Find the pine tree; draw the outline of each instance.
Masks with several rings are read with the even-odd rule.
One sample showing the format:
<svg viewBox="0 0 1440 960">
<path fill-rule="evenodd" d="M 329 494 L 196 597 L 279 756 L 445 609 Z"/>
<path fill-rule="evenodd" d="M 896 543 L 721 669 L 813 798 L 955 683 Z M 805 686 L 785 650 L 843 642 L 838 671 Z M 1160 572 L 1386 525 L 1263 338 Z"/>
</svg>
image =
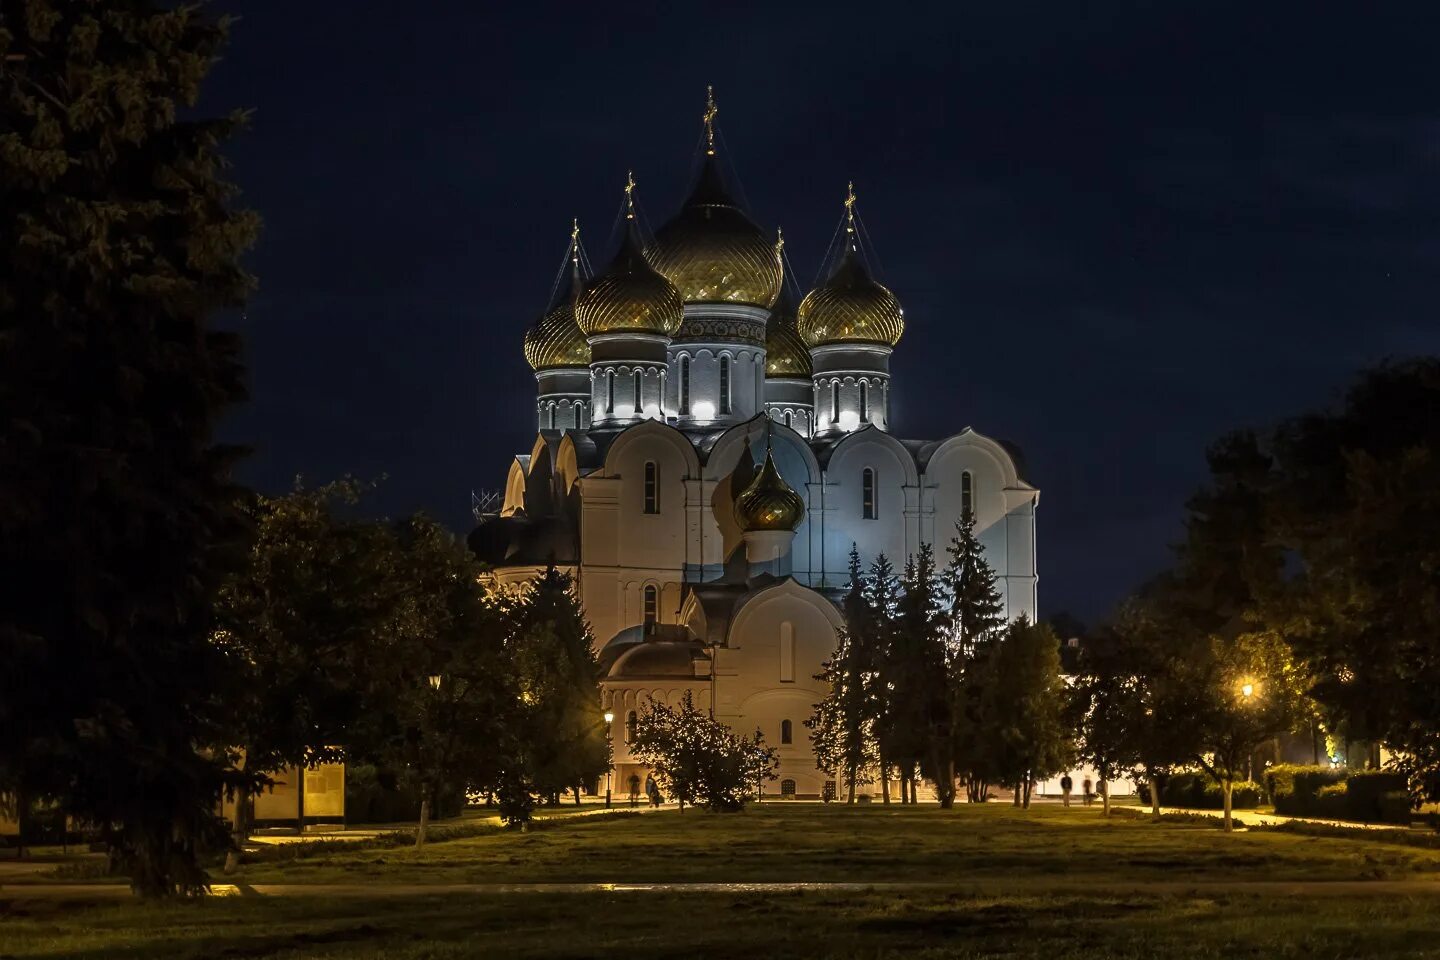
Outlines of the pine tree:
<svg viewBox="0 0 1440 960">
<path fill-rule="evenodd" d="M 956 533 L 947 551 L 950 558 L 944 577 L 949 601 L 947 625 L 951 636 L 948 663 L 954 764 L 965 776 L 968 799 L 972 802 L 984 802 L 995 765 L 996 723 L 988 690 L 994 685 L 994 647 L 1005 624 L 1004 604 L 996 584 L 996 575 L 984 556 L 984 548 L 975 534 L 975 518 L 969 513 L 956 523 Z"/>
<path fill-rule="evenodd" d="M 898 584 L 893 565 L 882 552 L 872 563 L 862 596 L 866 611 L 867 629 L 866 648 L 863 652 L 864 670 L 862 679 L 865 695 L 862 707 L 865 725 L 871 740 L 884 804 L 890 803 L 890 774 L 893 762 L 886 752 L 887 740 L 884 734 L 889 725 L 888 715 L 894 703 L 885 670 L 892 657 L 896 637 L 898 606 Z"/>
<path fill-rule="evenodd" d="M 70 816 L 109 830 L 115 862 L 142 895 L 193 893 L 204 887 L 203 853 L 228 841 L 216 809 L 227 781 L 227 656 L 212 640 L 211 602 L 225 572 L 238 561 L 242 526 L 229 476 L 237 452 L 214 443 L 214 424 L 245 394 L 238 339 L 209 327 L 215 312 L 241 305 L 251 283 L 238 261 L 256 233 L 256 217 L 234 209 L 219 150 L 242 118 L 190 119 L 202 82 L 224 45 L 227 27 L 190 6 L 131 0 L 101 6 L 87 0 L 0 1 L 0 502 L 0 579 L 6 591 L 0 614 L 0 783 L 30 797 L 52 799 Z"/>
<path fill-rule="evenodd" d="M 819 769 L 840 778 L 846 785 L 848 803 L 854 803 L 856 788 L 876 761 L 874 688 L 876 629 L 867 599 L 858 550 L 852 545 L 849 561 L 850 587 L 841 604 L 845 622 L 837 638 L 837 649 L 816 678 L 825 684 L 827 693 L 806 722 Z"/>
<path fill-rule="evenodd" d="M 907 560 L 896 609 L 896 621 L 888 658 L 882 671 L 889 700 L 882 736 L 887 757 L 901 769 L 902 800 L 917 803 L 915 788 L 918 773 L 923 769 L 935 784 L 943 807 L 953 804 L 954 780 L 951 753 L 950 703 L 947 682 L 947 639 L 946 618 L 933 553 L 928 544 L 922 544 L 919 553 Z"/>
</svg>

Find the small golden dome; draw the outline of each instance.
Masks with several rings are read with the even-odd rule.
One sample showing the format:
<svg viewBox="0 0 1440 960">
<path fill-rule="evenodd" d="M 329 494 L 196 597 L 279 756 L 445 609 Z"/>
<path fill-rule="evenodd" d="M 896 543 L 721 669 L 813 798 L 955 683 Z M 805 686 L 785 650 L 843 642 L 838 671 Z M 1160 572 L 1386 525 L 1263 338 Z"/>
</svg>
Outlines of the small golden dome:
<svg viewBox="0 0 1440 960">
<path fill-rule="evenodd" d="M 798 310 L 797 326 L 800 337 L 811 347 L 836 343 L 874 343 L 896 347 L 904 331 L 903 309 L 891 290 L 871 278 L 861 259 L 852 246 L 824 283 L 809 293 L 802 301 Z"/>
<path fill-rule="evenodd" d="M 672 282 L 686 303 L 734 303 L 770 308 L 775 301 L 783 282 L 783 266 L 774 242 L 745 214 L 728 194 L 713 154 L 706 158 L 698 184 L 677 215 L 657 231 L 654 247 L 649 251 L 650 262 Z"/>
<path fill-rule="evenodd" d="M 774 464 L 772 454 L 767 450 L 766 459 L 755 477 L 735 500 L 735 517 L 743 531 L 794 531 L 806 515 L 804 501 L 780 476 Z"/>
<path fill-rule="evenodd" d="M 548 311 L 527 330 L 524 337 L 524 352 L 527 362 L 536 370 L 572 367 L 588 367 L 591 360 L 591 351 L 588 343 L 576 322 L 574 299 L 568 295 Z"/>
<path fill-rule="evenodd" d="M 768 321 L 766 332 L 766 377 L 771 378 L 785 378 L 809 380 L 812 376 L 812 359 L 808 348 L 800 336 L 797 327 L 796 311 L 789 293 L 782 292 Z"/>
<path fill-rule="evenodd" d="M 580 330 L 588 337 L 607 333 L 636 332 L 672 336 L 679 330 L 683 320 L 683 302 L 675 287 L 649 264 L 644 255 L 635 220 L 632 214 L 627 220 L 627 229 L 619 252 L 605 272 L 593 278 L 577 302 L 575 313 Z"/>
</svg>

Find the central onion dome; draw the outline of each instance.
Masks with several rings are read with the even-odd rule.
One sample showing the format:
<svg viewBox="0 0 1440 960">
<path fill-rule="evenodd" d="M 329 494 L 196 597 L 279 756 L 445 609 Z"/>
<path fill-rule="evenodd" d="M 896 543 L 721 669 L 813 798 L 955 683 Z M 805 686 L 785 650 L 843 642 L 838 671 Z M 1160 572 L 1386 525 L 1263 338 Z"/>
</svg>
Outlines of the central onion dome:
<svg viewBox="0 0 1440 960">
<path fill-rule="evenodd" d="M 805 506 L 802 497 L 787 485 L 776 469 L 771 452 L 767 449 L 765 461 L 754 479 L 738 496 L 735 503 L 735 518 L 744 532 L 770 531 L 794 531 L 805 516 Z"/>
<path fill-rule="evenodd" d="M 799 334 L 810 347 L 841 343 L 864 343 L 897 346 L 904 329 L 903 308 L 890 290 L 872 278 L 859 252 L 854 209 L 855 197 L 852 186 L 846 198 L 846 228 L 844 253 L 824 283 L 807 294 L 799 306 L 797 320 Z"/>
<path fill-rule="evenodd" d="M 686 303 L 733 303 L 770 309 L 780 292 L 784 271 L 775 243 L 744 213 L 727 191 L 714 154 L 707 154 L 697 185 L 677 215 L 657 231 L 653 248 L 649 252 L 650 262 L 677 288 Z"/>
<path fill-rule="evenodd" d="M 683 323 L 683 302 L 674 285 L 652 267 L 646 259 L 632 207 L 627 214 L 626 229 L 619 252 L 606 270 L 591 281 L 576 303 L 575 313 L 579 329 L 588 337 L 609 333 L 645 333 L 672 337 Z M 627 187 L 627 197 L 632 186 Z"/>
<path fill-rule="evenodd" d="M 797 328 L 796 310 L 788 290 L 784 290 L 780 295 L 769 319 L 766 329 L 766 377 L 776 379 L 811 379 L 813 372 L 811 355 Z"/>
<path fill-rule="evenodd" d="M 572 236 L 570 252 L 571 266 L 567 285 L 550 308 L 524 334 L 524 356 L 535 371 L 563 368 L 586 368 L 591 360 L 590 347 L 576 320 L 576 303 L 584 288 L 584 280 L 582 275 L 577 226 Z"/>
</svg>

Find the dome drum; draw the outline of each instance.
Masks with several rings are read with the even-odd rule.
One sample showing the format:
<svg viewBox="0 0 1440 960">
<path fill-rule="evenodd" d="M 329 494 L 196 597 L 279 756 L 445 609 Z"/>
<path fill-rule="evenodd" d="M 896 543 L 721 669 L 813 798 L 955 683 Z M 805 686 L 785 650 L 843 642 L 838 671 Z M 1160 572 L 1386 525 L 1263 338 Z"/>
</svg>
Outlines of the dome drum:
<svg viewBox="0 0 1440 960">
<path fill-rule="evenodd" d="M 578 398 L 588 401 L 591 391 L 590 384 L 591 372 L 588 366 L 578 368 L 570 367 L 543 369 L 536 372 L 538 394 L 541 399 Z"/>
<path fill-rule="evenodd" d="M 668 351 L 669 338 L 661 335 L 636 332 L 623 332 L 599 335 L 591 338 L 589 343 L 592 356 L 590 367 L 593 369 L 605 364 L 640 362 L 641 363 L 665 364 Z"/>
</svg>

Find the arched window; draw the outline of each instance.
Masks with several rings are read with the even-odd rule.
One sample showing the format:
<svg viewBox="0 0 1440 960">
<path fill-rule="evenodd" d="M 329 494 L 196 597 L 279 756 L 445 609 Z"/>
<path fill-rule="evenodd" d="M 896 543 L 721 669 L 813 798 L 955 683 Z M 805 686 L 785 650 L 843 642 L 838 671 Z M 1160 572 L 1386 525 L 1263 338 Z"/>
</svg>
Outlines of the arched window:
<svg viewBox="0 0 1440 960">
<path fill-rule="evenodd" d="M 840 408 L 840 383 L 838 379 L 831 382 L 831 417 L 832 423 L 838 423 Z"/>
<path fill-rule="evenodd" d="M 720 360 L 719 373 L 719 413 L 728 415 L 731 411 L 731 362 L 729 356 L 722 356 Z"/>
<path fill-rule="evenodd" d="M 625 721 L 625 728 L 624 739 L 627 744 L 632 743 L 635 739 L 638 721 L 637 713 L 633 710 L 628 712 Z"/>
<path fill-rule="evenodd" d="M 876 477 L 874 469 L 866 467 L 862 473 L 862 519 L 873 520 L 877 518 L 876 487 Z"/>
<path fill-rule="evenodd" d="M 863 380 L 859 385 L 859 418 L 862 423 L 869 422 L 869 383 Z"/>
<path fill-rule="evenodd" d="M 645 586 L 643 593 L 643 621 L 647 632 L 653 627 L 658 618 L 658 591 L 654 584 Z"/>
<path fill-rule="evenodd" d="M 554 431 L 556 424 L 556 404 L 552 402 L 548 406 L 547 414 L 548 420 L 548 428 Z"/>
<path fill-rule="evenodd" d="M 690 414 L 690 366 L 691 362 L 689 356 L 681 356 L 680 361 L 679 405 L 679 412 L 682 416 Z"/>
<path fill-rule="evenodd" d="M 584 402 L 578 402 L 575 407 L 576 415 L 576 425 L 577 429 L 585 429 L 587 425 L 586 415 L 587 408 Z"/>
<path fill-rule="evenodd" d="M 788 719 L 784 719 L 781 723 L 781 744 L 793 744 L 793 728 L 792 721 Z"/>
<path fill-rule="evenodd" d="M 962 517 L 972 517 L 974 512 L 974 486 L 971 471 L 964 471 L 961 475 L 961 481 L 960 485 Z"/>
<path fill-rule="evenodd" d="M 615 370 L 608 370 L 606 373 L 606 413 L 613 414 L 615 407 Z"/>
<path fill-rule="evenodd" d="M 784 412 L 783 419 L 784 425 L 787 427 L 793 427 L 793 416 L 791 411 L 788 410 Z"/>
<path fill-rule="evenodd" d="M 795 780 L 787 778 L 781 781 L 780 790 L 781 797 L 793 799 L 796 795 L 797 787 Z"/>
<path fill-rule="evenodd" d="M 636 415 L 641 414 L 643 406 L 642 399 L 643 372 L 637 368 L 634 373 L 634 408 Z"/>
<path fill-rule="evenodd" d="M 658 465 L 653 461 L 646 461 L 644 469 L 644 514 L 656 514 L 660 513 L 659 506 Z"/>
<path fill-rule="evenodd" d="M 791 621 L 782 621 L 780 629 L 780 651 L 779 680 L 783 683 L 790 683 L 795 681 L 794 625 Z"/>
</svg>

